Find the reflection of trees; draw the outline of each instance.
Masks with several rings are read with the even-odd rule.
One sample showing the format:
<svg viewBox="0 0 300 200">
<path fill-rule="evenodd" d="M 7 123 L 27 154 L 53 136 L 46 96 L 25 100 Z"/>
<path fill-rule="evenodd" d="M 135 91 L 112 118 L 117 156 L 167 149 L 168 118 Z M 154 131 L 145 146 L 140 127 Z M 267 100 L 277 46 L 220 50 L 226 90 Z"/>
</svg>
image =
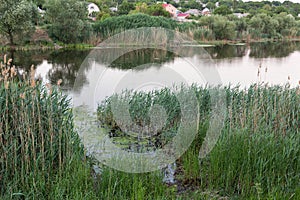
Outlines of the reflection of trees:
<svg viewBox="0 0 300 200">
<path fill-rule="evenodd" d="M 206 48 L 207 52 L 211 55 L 212 58 L 216 59 L 231 58 L 238 57 L 242 57 L 244 56 L 246 52 L 247 46 L 243 45 L 225 45 L 221 46 L 213 47 Z"/>
<path fill-rule="evenodd" d="M 87 81 L 87 80 L 84 73 L 79 73 L 79 69 L 82 63 L 89 53 L 89 51 L 69 50 L 67 51 L 55 51 L 51 53 L 48 59 L 48 62 L 52 64 L 52 69 L 49 71 L 48 76 L 52 84 L 56 84 L 56 83 L 59 79 L 63 79 L 62 88 L 68 90 L 73 88 L 75 80 L 78 77 L 81 81 L 79 86 L 76 88 L 80 89 Z"/>
<path fill-rule="evenodd" d="M 251 48 L 250 57 L 258 58 L 275 57 L 286 57 L 291 53 L 295 51 L 300 49 L 300 43 L 298 42 L 279 42 L 281 43 L 275 42 L 267 42 L 263 43 L 255 43 L 251 44 Z"/>
<path fill-rule="evenodd" d="M 210 55 L 201 47 L 197 46 L 177 46 L 179 47 L 165 48 L 154 48 L 136 49 L 135 47 L 113 48 L 106 48 L 96 49 L 92 51 L 89 57 L 94 59 L 97 63 L 106 65 L 109 67 L 121 69 L 132 69 L 138 66 L 150 63 L 155 63 L 159 66 L 164 63 L 173 61 L 175 57 L 179 56 L 182 57 L 189 57 L 198 56 L 206 58 Z"/>
<path fill-rule="evenodd" d="M 208 58 L 211 56 L 207 53 L 206 49 L 200 46 L 179 46 L 177 47 L 173 47 L 172 50 L 177 55 L 181 57 L 192 57 L 196 56 L 200 58 Z"/>
<path fill-rule="evenodd" d="M 49 57 L 49 51 L 17 51 L 13 50 L 9 51 L 6 51 L 0 52 L 1 59 L 5 53 L 7 56 L 7 58 L 12 58 L 15 66 L 26 71 L 29 71 L 31 66 L 32 65 L 36 66 L 40 64 L 46 59 Z"/>
<path fill-rule="evenodd" d="M 127 53 L 121 56 L 112 62 L 108 67 L 114 68 L 125 69 L 134 69 L 132 68 L 138 69 L 142 69 L 138 67 L 149 63 L 154 63 L 158 66 L 159 66 L 163 63 L 168 62 L 174 60 L 174 53 L 165 50 L 159 49 L 139 49 Z"/>
<path fill-rule="evenodd" d="M 96 49 L 90 52 L 89 50 L 82 51 L 78 50 L 43 51 L 4 51 L 0 52 L 1 61 L 4 54 L 7 54 L 7 58 L 14 58 L 14 64 L 19 68 L 29 71 L 32 64 L 36 66 L 41 64 L 45 59 L 52 65 L 52 69 L 48 72 L 48 77 L 52 84 L 56 84 L 58 79 L 63 79 L 63 84 L 62 85 L 63 89 L 69 89 L 73 88 L 75 79 L 80 80 L 80 85 L 76 86 L 79 91 L 88 81 L 86 77 L 86 73 L 91 67 L 90 63 L 86 63 L 82 72 L 78 71 L 87 55 L 101 65 L 126 70 L 135 68 L 136 71 L 142 68 L 137 68 L 135 67 L 151 63 L 157 64 L 157 66 L 161 66 L 164 63 L 173 61 L 175 57 L 179 56 L 184 57 L 192 57 L 196 56 L 200 58 L 208 58 L 209 55 L 214 58 L 219 59 L 237 57 L 241 57 L 245 55 L 247 46 L 237 46 L 223 45 L 225 46 L 204 48 L 192 46 L 184 46 L 172 47 L 170 50 L 150 48 L 137 50 L 133 47 L 119 48 L 108 48 Z M 250 57 L 258 58 L 271 57 L 285 57 L 296 50 L 300 50 L 300 42 L 288 42 L 276 43 L 268 42 L 266 43 L 255 43 L 251 44 L 251 48 Z"/>
</svg>

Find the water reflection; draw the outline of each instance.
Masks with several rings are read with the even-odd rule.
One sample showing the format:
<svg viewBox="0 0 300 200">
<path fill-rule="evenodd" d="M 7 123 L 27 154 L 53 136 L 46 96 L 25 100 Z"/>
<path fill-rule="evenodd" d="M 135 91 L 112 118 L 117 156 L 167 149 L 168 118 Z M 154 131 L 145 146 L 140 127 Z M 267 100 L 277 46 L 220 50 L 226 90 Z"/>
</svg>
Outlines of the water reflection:
<svg viewBox="0 0 300 200">
<path fill-rule="evenodd" d="M 266 58 L 270 57 L 277 58 L 283 58 L 288 56 L 295 51 L 299 51 L 300 49 L 300 43 L 298 42 L 279 42 L 281 43 L 275 42 L 265 42 L 263 43 L 255 43 L 251 45 L 251 50 L 250 57 L 257 58 Z"/>
<path fill-rule="evenodd" d="M 68 51 L 53 51 L 50 55 L 48 59 L 48 64 L 52 66 L 47 75 L 48 80 L 53 84 L 54 84 L 58 81 L 56 80 L 62 79 L 63 81 L 62 85 L 63 89 L 68 90 L 69 90 L 73 87 L 74 83 L 74 82 L 77 77 L 80 78 L 82 84 L 78 89 L 82 88 L 84 84 L 88 83 L 87 77 L 86 76 L 82 76 L 78 72 L 81 65 L 81 64 L 86 57 L 89 53 L 91 51 L 78 51 L 70 50 Z M 87 70 L 89 70 L 91 66 L 88 66 Z"/>
<path fill-rule="evenodd" d="M 112 68 L 125 69 L 137 69 L 135 70 L 145 69 L 140 67 L 148 63 L 152 63 L 153 65 L 152 66 L 160 67 L 163 64 L 169 62 L 174 61 L 175 55 L 173 52 L 166 51 L 161 49 L 139 49 L 127 53 L 121 56 L 108 65 L 108 67 Z M 100 60 L 100 62 L 102 62 L 103 63 L 104 62 Z M 111 54 L 111 52 L 108 53 Z"/>
<path fill-rule="evenodd" d="M 246 55 L 246 52 L 249 47 L 250 46 L 242 45 L 223 45 L 225 46 L 210 47 L 206 48 L 207 52 L 211 55 L 213 59 L 222 59 L 227 58 L 242 57 Z"/>
<path fill-rule="evenodd" d="M 267 42 L 265 43 L 254 43 L 249 46 L 245 45 L 241 46 L 226 45 L 217 47 L 211 47 L 205 48 L 217 66 L 223 82 L 226 84 L 240 84 L 244 86 L 260 81 L 269 82 L 275 84 L 283 84 L 287 82 L 287 77 L 290 76 L 290 82 L 295 85 L 298 84 L 300 72 L 299 62 L 300 62 L 300 42 L 283 42 L 281 43 Z M 91 50 L 74 51 L 68 50 L 60 50 L 58 51 L 4 51 L 0 53 L 2 59 L 4 54 L 14 59 L 14 63 L 18 68 L 26 71 L 30 70 L 31 65 L 34 65 L 38 74 L 45 80 L 54 84 L 60 79 L 64 80 L 62 86 L 64 90 L 72 90 L 76 76 L 80 78 L 82 85 L 78 88 L 78 92 L 86 85 L 90 83 L 91 79 L 88 74 L 92 72 L 94 65 L 86 66 L 84 73 L 79 73 L 78 71 L 82 63 Z M 159 73 L 159 69 L 167 65 L 175 66 L 184 72 L 184 64 L 177 54 L 183 54 L 187 57 L 201 59 L 203 52 L 192 47 L 181 48 L 173 49 L 172 52 L 159 49 L 141 49 L 128 52 L 111 62 L 115 55 L 120 54 L 123 50 L 118 48 L 106 49 L 101 50 L 102 56 L 94 61 L 99 65 L 104 66 L 113 74 L 118 75 L 123 74 L 129 70 L 135 70 L 137 77 L 142 75 L 137 73 L 141 69 L 155 73 Z M 258 74 L 259 66 L 262 66 Z M 112 76 L 111 81 L 115 80 Z"/>
</svg>

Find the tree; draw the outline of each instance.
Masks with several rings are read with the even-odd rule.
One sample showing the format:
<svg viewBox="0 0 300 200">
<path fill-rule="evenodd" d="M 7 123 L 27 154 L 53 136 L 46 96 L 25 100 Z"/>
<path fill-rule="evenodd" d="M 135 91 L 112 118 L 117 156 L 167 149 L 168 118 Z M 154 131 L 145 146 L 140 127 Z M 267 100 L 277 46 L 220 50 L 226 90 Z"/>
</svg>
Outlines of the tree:
<svg viewBox="0 0 300 200">
<path fill-rule="evenodd" d="M 213 13 L 216 14 L 221 15 L 225 15 L 232 14 L 232 12 L 229 8 L 228 6 L 222 5 L 223 6 L 219 6 L 219 7 L 215 9 Z"/>
<path fill-rule="evenodd" d="M 205 26 L 212 31 L 215 37 L 215 39 L 219 40 L 228 39 L 233 39 L 235 36 L 235 23 L 231 21 L 229 21 L 226 17 L 217 15 L 213 15 L 215 16 L 203 17 L 200 20 L 200 24 L 201 26 Z"/>
<path fill-rule="evenodd" d="M 283 12 L 288 12 L 288 9 L 286 7 L 282 6 L 278 6 L 277 8 L 276 6 L 275 13 L 279 14 Z"/>
<path fill-rule="evenodd" d="M 248 27 L 247 23 L 245 18 L 240 18 L 242 19 L 237 19 L 235 22 L 236 29 L 238 34 L 237 37 L 241 39 L 243 35 L 243 32 L 246 32 Z"/>
<path fill-rule="evenodd" d="M 210 2 L 209 1 L 206 5 L 207 8 L 211 10 L 215 9 L 216 7 L 214 3 Z"/>
<path fill-rule="evenodd" d="M 100 11 L 97 15 L 96 19 L 99 21 L 102 21 L 106 19 L 107 18 L 111 17 L 111 14 L 113 14 L 107 6 L 102 6 Z"/>
<path fill-rule="evenodd" d="M 143 2 L 140 2 L 135 5 L 135 10 L 131 10 L 129 13 L 129 14 L 133 14 L 142 13 L 146 14 L 147 10 L 148 10 L 148 6 L 147 3 Z"/>
<path fill-rule="evenodd" d="M 86 20 L 87 16 L 87 9 L 84 3 L 76 0 L 49 0 L 46 6 L 46 16 L 47 20 L 51 23 L 50 32 L 50 36 L 62 42 L 67 43 L 74 43 L 81 42 L 88 38 L 91 28 L 90 24 L 88 24 Z"/>
<path fill-rule="evenodd" d="M 225 17 L 221 16 L 212 16 L 215 18 L 214 20 L 212 29 L 215 36 L 215 39 L 219 40 L 228 39 L 233 39 L 235 36 L 235 26 L 234 22 L 228 21 Z"/>
<path fill-rule="evenodd" d="M 275 36 L 277 32 L 276 31 L 279 25 L 278 21 L 267 15 L 263 13 L 264 14 L 259 14 L 251 18 L 251 19 L 249 22 L 250 26 L 250 30 L 254 36 L 259 37 L 266 37 L 271 38 Z"/>
<path fill-rule="evenodd" d="M 277 32 L 279 32 L 281 35 L 286 36 L 295 36 L 297 32 L 296 30 L 296 26 L 297 26 L 295 18 L 293 16 L 289 15 L 286 13 L 281 13 L 274 17 L 278 21 L 278 25 Z"/>
<path fill-rule="evenodd" d="M 145 3 L 137 3 L 136 5 L 136 9 L 132 11 L 130 11 L 130 14 L 135 14 L 140 13 L 147 14 L 153 16 L 158 16 L 171 17 L 170 13 L 165 10 L 162 6 L 161 4 L 153 4 L 149 6 Z"/>
<path fill-rule="evenodd" d="M 127 3 L 129 2 L 125 1 L 119 6 L 118 13 L 120 15 L 125 15 L 129 14 L 129 12 L 135 9 L 135 6 L 131 3 Z"/>
<path fill-rule="evenodd" d="M 170 13 L 165 10 L 162 6 L 161 4 L 154 4 L 150 6 L 149 7 L 147 10 L 147 14 L 154 16 L 158 16 L 171 17 Z"/>
<path fill-rule="evenodd" d="M 29 1 L 23 0 L 0 0 L 0 31 L 1 33 L 6 35 L 9 39 L 10 44 L 12 47 L 15 43 L 15 38 L 16 36 L 20 36 L 24 34 L 34 30 L 32 15 L 33 17 L 33 6 Z"/>
</svg>

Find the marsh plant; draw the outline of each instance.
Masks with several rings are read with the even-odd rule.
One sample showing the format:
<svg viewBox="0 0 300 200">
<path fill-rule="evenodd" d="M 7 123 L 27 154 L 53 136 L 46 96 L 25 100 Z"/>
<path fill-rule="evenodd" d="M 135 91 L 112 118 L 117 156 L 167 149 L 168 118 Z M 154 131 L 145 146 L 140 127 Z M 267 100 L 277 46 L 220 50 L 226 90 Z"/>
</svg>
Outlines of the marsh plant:
<svg viewBox="0 0 300 200">
<path fill-rule="evenodd" d="M 73 130 L 72 114 L 68 99 L 59 91 L 58 86 L 44 86 L 35 79 L 35 71 L 33 65 L 31 71 L 26 74 L 19 74 L 11 59 L 7 59 L 5 55 L 2 63 L 1 61 L 0 72 L 0 111 L 1 115 L 0 122 L 0 194 L 1 198 L 36 198 L 43 199 L 50 198 L 53 193 L 64 195 L 72 186 L 66 186 L 66 177 L 71 177 L 68 172 L 81 167 L 82 171 L 73 173 L 88 173 L 88 168 L 84 169 L 83 152 L 80 146 L 78 137 Z"/>
<path fill-rule="evenodd" d="M 181 88 L 186 90 L 191 89 L 196 93 L 199 105 L 199 126 L 198 133 L 192 144 L 182 157 L 177 160 L 177 166 L 176 177 L 178 184 L 182 184 L 187 188 L 197 188 L 203 192 L 216 191 L 220 197 L 261 198 L 273 198 L 284 199 L 300 197 L 300 158 L 300 138 L 299 134 L 300 122 L 300 87 L 293 88 L 288 85 L 282 86 L 272 86 L 255 84 L 246 89 L 231 86 L 223 88 L 226 93 L 226 117 L 220 138 L 212 151 L 205 158 L 199 159 L 199 151 L 207 133 L 211 112 L 211 97 L 210 92 L 212 88 L 193 85 L 189 88 Z M 158 91 L 144 92 L 126 91 L 122 94 L 116 95 L 107 99 L 98 106 L 98 117 L 103 127 L 107 128 L 111 140 L 127 149 L 134 142 L 145 146 L 150 140 L 142 142 L 135 138 L 130 138 L 124 129 L 123 132 L 115 119 L 111 107 L 112 101 L 129 102 L 129 113 L 134 122 L 146 126 L 149 122 L 149 107 L 157 103 L 166 109 L 167 119 L 165 124 L 159 133 L 151 138 L 158 144 L 157 149 L 166 144 L 173 137 L 180 122 L 180 106 L 174 94 L 168 89 L 163 89 Z"/>
<path fill-rule="evenodd" d="M 226 116 L 219 140 L 209 154 L 203 158 L 199 158 L 199 152 L 210 125 L 212 108 L 211 88 L 194 85 L 178 89 L 192 91 L 196 94 L 199 106 L 199 128 L 195 138 L 188 149 L 176 162 L 175 183 L 169 185 L 162 182 L 164 174 L 159 171 L 143 174 L 133 174 L 117 171 L 104 166 L 87 156 L 73 127 L 73 118 L 68 98 L 60 92 L 58 86 L 42 85 L 35 77 L 34 66 L 25 74 L 19 74 L 11 59 L 4 58 L 0 68 L 0 193 L 1 199 L 219 199 L 223 198 L 246 199 L 300 199 L 300 138 L 299 134 L 300 122 L 300 87 L 259 85 L 255 84 L 246 89 L 231 86 L 220 88 L 212 88 L 215 90 L 224 89 L 226 94 L 224 100 L 226 104 Z M 107 132 L 111 140 L 124 149 L 130 149 L 137 152 L 152 151 L 162 147 L 175 136 L 182 117 L 179 100 L 169 88 L 147 92 L 124 91 L 124 93 L 110 97 L 101 103 L 98 108 L 98 119 Z M 121 102 L 128 102 L 130 118 L 134 124 L 151 129 L 150 124 L 159 127 L 157 134 L 142 138 L 134 137 L 126 132 L 116 121 L 112 111 L 112 101 Z M 160 105 L 165 111 L 162 115 L 166 119 L 163 124 L 150 117 L 149 110 L 153 105 Z M 100 173 L 93 173 L 92 165 L 100 165 Z"/>
</svg>

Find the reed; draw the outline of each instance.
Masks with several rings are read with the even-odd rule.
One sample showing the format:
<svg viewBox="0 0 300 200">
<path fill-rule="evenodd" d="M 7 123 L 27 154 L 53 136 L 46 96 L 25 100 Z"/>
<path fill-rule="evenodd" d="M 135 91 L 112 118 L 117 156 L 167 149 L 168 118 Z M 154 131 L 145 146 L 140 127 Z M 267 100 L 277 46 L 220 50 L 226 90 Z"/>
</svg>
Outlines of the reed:
<svg viewBox="0 0 300 200">
<path fill-rule="evenodd" d="M 194 85 L 190 87 L 178 87 L 176 91 L 194 91 L 199 105 L 199 127 L 197 135 L 189 148 L 176 162 L 176 182 L 173 186 L 162 182 L 163 172 L 156 172 L 144 174 L 130 174 L 116 171 L 103 166 L 88 158 L 73 127 L 73 118 L 68 98 L 60 92 L 58 86 L 42 85 L 35 80 L 34 65 L 28 75 L 19 75 L 12 61 L 5 56 L 0 66 L 0 195 L 0 199 L 218 199 L 223 198 L 246 199 L 300 199 L 300 161 L 299 134 L 300 86 L 292 88 L 288 85 L 282 86 L 272 86 L 255 84 L 246 89 L 235 87 L 214 88 L 214 90 L 226 90 L 226 118 L 218 142 L 207 157 L 200 159 L 198 154 L 208 130 L 212 108 L 211 88 Z M 173 90 L 166 88 L 147 92 L 125 91 L 121 94 L 115 94 L 98 105 L 98 118 L 102 126 L 107 129 L 113 142 L 125 149 L 139 152 L 152 151 L 165 145 L 176 135 L 181 119 L 181 106 Z M 152 130 L 160 130 L 153 137 L 139 138 L 128 135 L 126 131 L 134 130 L 137 134 L 140 130 L 133 126 L 124 131 L 116 121 L 112 111 L 118 103 L 128 103 L 130 116 L 134 123 Z M 160 105 L 165 109 L 166 122 L 161 126 L 160 121 L 155 121 L 154 127 L 150 127 L 152 118 L 149 110 L 152 105 Z M 95 164 L 100 165 L 100 174 L 96 174 L 92 169 Z M 58 80 L 57 85 L 61 84 L 62 80 Z"/>
<path fill-rule="evenodd" d="M 194 86 L 182 90 L 193 89 L 198 98 L 200 117 L 199 131 L 194 141 L 188 150 L 177 162 L 177 181 L 197 188 L 201 191 L 215 191 L 223 197 L 262 199 L 269 198 L 287 199 L 300 197 L 299 183 L 300 177 L 300 145 L 299 129 L 300 125 L 300 105 L 299 86 L 291 89 L 290 85 L 280 86 L 272 86 L 255 84 L 246 89 L 231 86 L 222 88 L 226 90 L 226 117 L 220 138 L 211 153 L 205 159 L 199 159 L 198 153 L 209 126 L 211 101 L 210 88 Z M 121 102 L 129 102 L 129 110 L 131 117 L 135 123 L 146 122 L 149 117 L 147 111 L 151 105 L 157 103 L 165 108 L 168 116 L 167 122 L 159 135 L 154 137 L 162 146 L 175 136 L 167 133 L 176 132 L 180 119 L 180 106 L 175 96 L 167 88 L 159 91 L 143 92 L 126 91 L 120 95 L 116 95 L 117 100 Z M 122 132 L 115 120 L 111 108 L 111 97 L 104 102 L 99 105 L 98 116 L 101 124 L 116 134 L 111 134 L 112 141 L 116 137 L 122 137 L 127 134 Z M 163 135 L 166 137 L 158 137 Z"/>
<path fill-rule="evenodd" d="M 98 190 L 98 194 L 99 199 L 109 199 L 113 200 L 124 199 L 135 199 L 139 200 L 148 199 L 176 199 L 176 190 L 175 190 L 162 182 L 163 176 L 162 172 L 156 172 L 141 174 L 133 174 L 117 171 L 103 166 L 101 176 L 101 180 L 97 186 Z"/>
<path fill-rule="evenodd" d="M 34 65 L 28 76 L 26 74 L 20 75 L 13 65 L 13 60 L 9 59 L 5 56 L 0 67 L 0 111 L 1 115 L 0 122 L 0 194 L 4 199 L 17 198 L 19 197 L 29 199 L 36 198 L 43 199 L 48 198 L 48 194 L 57 187 L 57 184 L 67 176 L 69 172 L 74 166 L 74 159 L 82 159 L 84 156 L 77 134 L 73 131 L 73 121 L 72 114 L 68 98 L 62 94 L 56 86 L 54 86 L 48 89 L 35 80 Z M 81 165 L 87 165 L 83 161 Z"/>
</svg>

